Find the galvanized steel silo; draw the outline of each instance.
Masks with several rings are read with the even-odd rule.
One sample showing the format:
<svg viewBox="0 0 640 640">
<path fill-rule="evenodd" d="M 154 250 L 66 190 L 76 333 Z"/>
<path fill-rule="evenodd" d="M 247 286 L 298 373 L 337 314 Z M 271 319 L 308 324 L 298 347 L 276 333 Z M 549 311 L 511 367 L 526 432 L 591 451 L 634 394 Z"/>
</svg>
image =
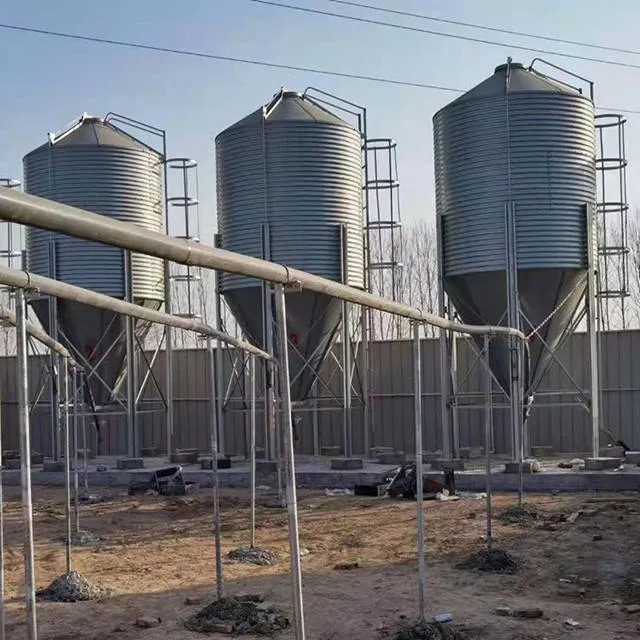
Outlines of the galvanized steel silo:
<svg viewBox="0 0 640 640">
<path fill-rule="evenodd" d="M 506 210 L 509 205 L 515 217 L 515 249 L 518 273 L 518 299 L 523 317 L 521 325 L 526 333 L 540 326 L 540 336 L 530 342 L 529 389 L 536 387 L 551 357 L 541 340 L 553 351 L 567 330 L 586 288 L 587 250 L 586 206 L 596 204 L 594 104 L 580 91 L 517 63 L 498 66 L 493 75 L 436 113 L 433 119 L 435 163 L 436 203 L 441 232 L 442 269 L 445 289 L 462 318 L 469 323 L 506 324 L 507 295 L 506 270 Z M 505 390 L 509 385 L 509 364 L 506 346 L 494 340 L 490 364 Z"/>
<path fill-rule="evenodd" d="M 157 152 L 107 121 L 85 115 L 62 133 L 50 136 L 48 142 L 31 151 L 23 159 L 25 192 L 135 224 L 154 232 L 163 231 L 163 159 Z M 123 250 L 35 228 L 28 228 L 26 232 L 26 258 L 29 271 L 119 298 L 125 298 L 126 278 Z M 109 354 L 100 366 L 99 376 L 109 385 L 113 384 L 123 367 L 124 344 L 120 337 L 123 329 L 122 320 L 113 314 L 75 303 L 60 300 L 57 304 L 59 328 L 71 344 L 92 363 L 99 362 L 105 352 Z M 131 261 L 132 300 L 141 305 L 159 308 L 164 298 L 163 265 L 161 260 L 133 253 Z M 50 325 L 47 298 L 33 301 L 36 313 L 46 328 Z M 96 400 L 100 405 L 108 399 L 108 391 L 95 375 L 91 385 Z M 140 338 L 148 329 L 148 325 L 139 322 L 135 328 Z"/>
<path fill-rule="evenodd" d="M 267 104 L 216 136 L 216 158 L 219 244 L 222 248 L 273 261 L 358 287 L 364 284 L 362 173 L 361 137 L 359 131 L 306 96 L 295 92 L 282 90 Z M 290 349 L 292 393 L 297 400 L 306 396 L 340 322 L 341 303 L 326 296 L 309 292 L 287 293 L 288 323 L 290 338 L 295 347 Z M 262 288 L 259 281 L 230 274 L 220 274 L 221 289 L 236 318 L 250 339 L 259 345 L 264 342 Z M 305 368 L 304 359 L 312 365 Z"/>
</svg>

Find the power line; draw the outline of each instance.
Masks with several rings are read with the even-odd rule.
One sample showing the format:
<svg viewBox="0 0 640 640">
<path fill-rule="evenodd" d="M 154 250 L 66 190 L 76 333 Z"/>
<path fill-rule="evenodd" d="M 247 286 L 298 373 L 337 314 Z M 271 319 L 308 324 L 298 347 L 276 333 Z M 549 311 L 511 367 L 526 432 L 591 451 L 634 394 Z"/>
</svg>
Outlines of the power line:
<svg viewBox="0 0 640 640">
<path fill-rule="evenodd" d="M 425 14 L 403 11 L 356 2 L 349 0 L 327 0 L 337 4 L 368 9 L 384 13 L 397 15 L 441 23 L 472 28 L 497 33 L 501 33 L 558 43 L 619 53 L 634 55 L 640 55 L 640 50 L 635 50 L 615 47 L 582 41 L 578 41 L 536 34 L 509 29 L 501 28 L 426 15 Z"/>
<path fill-rule="evenodd" d="M 248 0 L 254 3 L 314 14 L 328 16 L 367 24 L 443 37 L 493 46 L 505 47 L 517 50 L 578 60 L 634 69 L 640 69 L 640 64 L 636 64 L 561 52 L 553 50 L 543 49 L 467 36 L 389 22 L 316 9 L 267 0 Z"/>
<path fill-rule="evenodd" d="M 23 26 L 0 23 L 0 29 L 43 35 L 65 39 L 95 43 L 179 55 L 236 63 L 336 77 L 360 80 L 393 85 L 463 94 L 467 90 L 458 88 L 367 75 L 276 63 L 252 59 L 240 58 L 209 53 L 113 39 L 62 32 Z M 606 108 L 608 107 L 596 107 L 599 109 L 624 114 L 640 114 L 640 110 Z"/>
<path fill-rule="evenodd" d="M 463 94 L 464 90 L 455 88 L 418 82 L 406 81 L 388 78 L 314 68 L 276 63 L 253 59 L 233 57 L 202 52 L 127 41 L 48 30 L 9 24 L 0 24 L 0 29 L 31 33 L 67 39 L 76 40 L 165 53 L 244 64 L 277 69 L 294 71 L 381 83 L 418 88 L 459 93 Z"/>
</svg>

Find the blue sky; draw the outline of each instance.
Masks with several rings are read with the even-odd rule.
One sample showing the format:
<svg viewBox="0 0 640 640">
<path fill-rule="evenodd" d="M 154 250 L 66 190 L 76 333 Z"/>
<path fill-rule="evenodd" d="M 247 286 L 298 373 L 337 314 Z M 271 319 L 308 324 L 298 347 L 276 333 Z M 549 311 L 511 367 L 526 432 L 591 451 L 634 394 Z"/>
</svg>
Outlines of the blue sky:
<svg viewBox="0 0 640 640">
<path fill-rule="evenodd" d="M 119 48 L 0 30 L 0 57 L 3 61 L 3 96 L 0 102 L 0 174 L 21 177 L 22 156 L 86 110 L 97 116 L 114 110 L 167 129 L 170 155 L 187 155 L 199 161 L 202 237 L 210 243 L 215 227 L 215 173 L 212 138 L 220 131 L 267 101 L 281 86 L 301 90 L 311 84 L 367 106 L 371 136 L 393 137 L 398 143 L 403 219 L 407 221 L 434 217 L 431 117 L 457 94 L 387 85 Z M 2 22 L 204 51 L 219 54 L 465 88 L 469 88 L 489 75 L 510 54 L 514 60 L 528 63 L 535 54 L 503 47 L 487 46 L 258 5 L 246 0 L 112 0 L 103 4 L 75 0 L 26 0 L 2 3 Z M 369 0 L 369 4 L 620 47 L 636 48 L 640 6 L 636 0 L 538 0 L 535 4 L 484 0 Z M 596 103 L 609 107 L 640 110 L 640 71 L 549 56 L 544 56 L 596 81 Z M 398 22 L 531 46 L 640 63 L 640 57 L 621 55 L 407 19 L 343 7 L 324 0 L 288 0 L 292 4 Z M 640 189 L 632 180 L 640 163 L 640 115 L 630 115 L 627 133 L 631 205 L 640 204 Z"/>
</svg>

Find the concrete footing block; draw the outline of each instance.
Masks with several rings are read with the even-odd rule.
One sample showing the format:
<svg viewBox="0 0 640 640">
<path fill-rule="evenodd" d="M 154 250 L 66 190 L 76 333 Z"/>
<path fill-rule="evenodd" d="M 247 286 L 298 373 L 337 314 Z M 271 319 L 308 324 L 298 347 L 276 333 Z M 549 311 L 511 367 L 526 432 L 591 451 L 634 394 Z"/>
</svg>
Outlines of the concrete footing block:
<svg viewBox="0 0 640 640">
<path fill-rule="evenodd" d="M 255 453 L 256 457 L 256 459 L 265 459 L 266 457 L 266 453 L 265 449 L 260 447 L 256 447 Z"/>
<path fill-rule="evenodd" d="M 176 464 L 197 464 L 199 456 L 199 450 L 190 448 L 188 449 L 178 449 L 171 454 L 170 462 Z"/>
<path fill-rule="evenodd" d="M 624 462 L 628 464 L 640 464 L 640 451 L 625 451 Z"/>
<path fill-rule="evenodd" d="M 230 469 L 232 466 L 232 459 L 225 457 L 219 457 L 217 461 L 217 469 Z M 203 470 L 211 470 L 213 467 L 212 463 L 213 457 L 209 456 L 199 458 L 202 471 Z"/>
<path fill-rule="evenodd" d="M 116 466 L 118 470 L 123 470 L 140 469 L 144 468 L 144 462 L 143 458 L 121 458 L 116 461 Z"/>
<path fill-rule="evenodd" d="M 43 464 L 43 472 L 50 472 L 57 473 L 65 471 L 65 463 L 62 461 L 45 461 Z"/>
<path fill-rule="evenodd" d="M 369 453 L 371 459 L 378 459 L 379 455 L 384 454 L 393 453 L 394 451 L 393 447 L 381 446 L 370 447 Z"/>
<path fill-rule="evenodd" d="M 359 470 L 363 469 L 364 465 L 363 460 L 359 458 L 335 458 L 331 460 L 331 470 Z"/>
<path fill-rule="evenodd" d="M 430 462 L 432 470 L 440 471 L 444 471 L 446 469 L 452 469 L 455 471 L 463 471 L 465 467 L 464 460 L 459 458 L 451 459 L 437 458 L 439 459 L 434 459 Z"/>
<path fill-rule="evenodd" d="M 460 459 L 466 460 L 475 459 L 484 457 L 484 447 L 461 447 L 458 451 Z"/>
<path fill-rule="evenodd" d="M 158 453 L 156 448 L 155 446 L 151 446 L 149 447 L 145 447 L 141 448 L 141 456 L 144 457 L 156 457 Z"/>
<path fill-rule="evenodd" d="M 332 457 L 337 456 L 341 454 L 341 446 L 325 446 L 321 448 L 321 455 L 324 457 Z"/>
<path fill-rule="evenodd" d="M 600 457 L 596 458 L 585 458 L 585 470 L 590 471 L 610 470 L 618 468 L 622 463 L 622 458 L 614 457 Z"/>
<path fill-rule="evenodd" d="M 553 456 L 554 452 L 553 446 L 549 445 L 537 445 L 535 446 L 531 446 L 531 457 L 536 458 L 547 458 Z"/>
<path fill-rule="evenodd" d="M 6 470 L 17 470 L 21 468 L 20 462 L 20 458 L 10 458 L 5 460 L 3 464 L 3 468 Z"/>
<path fill-rule="evenodd" d="M 406 461 L 406 456 L 404 452 L 400 451 L 395 452 L 387 452 L 379 453 L 377 457 L 378 463 L 385 465 L 403 465 Z"/>
<path fill-rule="evenodd" d="M 518 474 L 520 464 L 516 461 L 506 462 L 504 472 L 508 474 Z M 531 461 L 522 461 L 522 472 L 528 474 L 533 473 L 534 469 L 534 463 Z"/>
<path fill-rule="evenodd" d="M 609 446 L 600 448 L 599 457 L 602 458 L 623 458 L 625 454 L 624 448 L 620 446 Z"/>
<path fill-rule="evenodd" d="M 277 472 L 277 462 L 263 459 L 264 460 L 256 460 L 256 473 L 264 475 L 273 474 Z"/>
</svg>

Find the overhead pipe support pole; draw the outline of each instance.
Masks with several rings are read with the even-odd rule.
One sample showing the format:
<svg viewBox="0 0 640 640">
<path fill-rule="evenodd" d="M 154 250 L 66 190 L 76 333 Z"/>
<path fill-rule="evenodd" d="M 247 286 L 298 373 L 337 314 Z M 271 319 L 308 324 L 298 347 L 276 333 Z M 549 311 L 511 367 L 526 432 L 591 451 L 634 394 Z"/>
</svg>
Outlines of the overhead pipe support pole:
<svg viewBox="0 0 640 640">
<path fill-rule="evenodd" d="M 451 356 L 448 349 L 447 332 L 446 327 L 440 327 L 439 335 L 440 393 L 441 432 L 443 457 L 450 460 L 452 456 L 451 435 L 450 395 L 449 360 Z M 444 286 L 444 267 L 442 241 L 442 226 L 441 215 L 436 216 L 436 230 L 438 269 L 438 315 L 444 318 L 447 314 Z"/>
<path fill-rule="evenodd" d="M 37 628 L 35 590 L 34 548 L 33 519 L 31 477 L 30 418 L 28 396 L 28 365 L 26 319 L 26 304 L 23 290 L 19 287 L 15 293 L 16 315 L 16 346 L 18 377 L 18 405 L 20 445 L 21 491 L 22 496 L 24 575 L 25 597 L 27 620 L 27 640 L 37 640 Z"/>
<path fill-rule="evenodd" d="M 72 535 L 71 512 L 71 459 L 69 407 L 69 392 L 68 375 L 69 373 L 67 360 L 63 358 L 63 368 L 62 372 L 63 382 L 63 426 L 64 446 L 65 468 L 65 512 L 66 534 L 65 548 L 66 570 L 67 574 L 71 572 L 71 541 Z"/>
<path fill-rule="evenodd" d="M 416 489 L 417 511 L 417 537 L 419 581 L 419 616 L 421 621 L 425 621 L 426 565 L 425 548 L 424 513 L 423 460 L 422 389 L 421 347 L 420 334 L 421 324 L 414 322 L 413 327 L 414 405 L 416 461 Z"/>
<path fill-rule="evenodd" d="M 1 409 L 1 403 L 3 391 L 4 390 L 0 389 L 0 640 L 6 640 L 5 605 L 5 564 L 4 541 L 4 505 L 3 482 L 2 473 L 3 469 L 2 458 L 2 432 Z"/>
<path fill-rule="evenodd" d="M 275 301 L 279 338 L 279 343 L 281 347 L 281 358 L 279 370 L 282 407 L 284 446 L 286 497 L 288 515 L 290 556 L 293 587 L 295 634 L 295 640 L 305 640 L 305 632 L 300 553 L 299 538 L 294 448 L 292 416 L 291 411 L 291 398 L 289 380 L 289 360 L 287 346 L 287 334 L 286 305 L 284 289 L 283 285 L 275 285 Z"/>
<path fill-rule="evenodd" d="M 492 500 L 491 467 L 492 431 L 493 421 L 492 390 L 492 379 L 490 367 L 489 354 L 490 339 L 488 335 L 484 335 L 484 349 L 483 354 L 484 358 L 485 378 L 485 425 L 484 442 L 485 450 L 486 496 L 486 540 L 487 546 L 490 550 L 493 544 L 492 523 Z"/>
<path fill-rule="evenodd" d="M 251 548 L 255 548 L 256 538 L 256 369 L 255 356 L 250 354 L 250 392 L 251 396 L 250 421 L 250 460 L 251 506 Z"/>
</svg>

